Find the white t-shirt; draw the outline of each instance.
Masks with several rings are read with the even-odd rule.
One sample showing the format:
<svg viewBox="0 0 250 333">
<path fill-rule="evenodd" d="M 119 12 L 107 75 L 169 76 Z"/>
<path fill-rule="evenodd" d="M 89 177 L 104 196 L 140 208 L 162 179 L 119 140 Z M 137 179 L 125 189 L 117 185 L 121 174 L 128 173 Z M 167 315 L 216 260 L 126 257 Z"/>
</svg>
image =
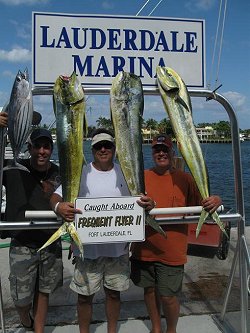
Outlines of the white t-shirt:
<svg viewBox="0 0 250 333">
<path fill-rule="evenodd" d="M 83 167 L 80 185 L 79 197 L 109 197 L 126 196 L 130 195 L 130 193 L 123 175 L 119 165 L 114 163 L 114 167 L 109 171 L 100 171 L 96 169 L 93 165 L 93 163 L 90 163 Z M 128 253 L 128 243 L 104 243 L 102 244 L 84 244 L 84 257 L 90 259 L 95 259 L 101 256 L 108 257 L 118 257 L 124 254 Z M 62 197 L 62 188 L 60 185 L 55 192 Z"/>
</svg>

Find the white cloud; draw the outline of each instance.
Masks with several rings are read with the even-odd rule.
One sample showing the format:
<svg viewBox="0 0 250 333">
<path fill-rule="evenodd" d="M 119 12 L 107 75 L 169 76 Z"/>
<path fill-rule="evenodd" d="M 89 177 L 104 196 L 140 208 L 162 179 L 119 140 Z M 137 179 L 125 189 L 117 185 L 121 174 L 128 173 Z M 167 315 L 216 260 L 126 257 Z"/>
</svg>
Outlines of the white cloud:
<svg viewBox="0 0 250 333">
<path fill-rule="evenodd" d="M 243 95 L 237 92 L 229 91 L 223 94 L 233 106 L 240 109 L 246 105 L 246 96 Z"/>
<path fill-rule="evenodd" d="M 14 48 L 10 51 L 0 50 L 0 61 L 5 61 L 14 62 L 26 62 L 31 60 L 32 58 L 31 50 L 30 52 L 28 49 L 20 48 Z"/>
<path fill-rule="evenodd" d="M 25 5 L 30 5 L 41 4 L 45 4 L 49 2 L 49 0 L 0 0 L 0 3 L 2 3 L 6 5 L 14 6 Z"/>
<path fill-rule="evenodd" d="M 102 3 L 102 7 L 105 9 L 113 9 L 114 7 L 113 3 L 112 3 L 109 1 L 103 1 Z"/>
<path fill-rule="evenodd" d="M 215 0 L 191 0 L 187 2 L 185 6 L 187 8 L 192 12 L 195 12 L 200 10 L 204 11 L 208 11 L 209 10 L 214 6 L 215 2 Z"/>
<path fill-rule="evenodd" d="M 16 74 L 15 74 L 9 70 L 5 70 L 2 72 L 2 76 L 7 77 L 13 79 L 15 78 Z"/>
<path fill-rule="evenodd" d="M 30 40 L 31 38 L 31 23 L 21 23 L 14 20 L 10 20 L 10 23 L 15 27 L 17 32 L 17 36 L 23 39 Z"/>
</svg>

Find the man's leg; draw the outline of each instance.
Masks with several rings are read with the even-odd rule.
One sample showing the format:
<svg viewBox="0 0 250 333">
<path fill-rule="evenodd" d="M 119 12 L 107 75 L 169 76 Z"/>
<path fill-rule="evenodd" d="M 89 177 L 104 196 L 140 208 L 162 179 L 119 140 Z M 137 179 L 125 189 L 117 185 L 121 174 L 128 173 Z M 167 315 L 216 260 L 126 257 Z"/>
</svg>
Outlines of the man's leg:
<svg viewBox="0 0 250 333">
<path fill-rule="evenodd" d="M 49 294 L 36 291 L 36 293 L 34 299 L 34 305 L 33 309 L 34 313 L 34 324 L 35 332 L 38 333 L 43 333 L 46 321 L 48 309 L 49 299 Z"/>
<path fill-rule="evenodd" d="M 117 323 L 119 318 L 120 312 L 120 292 L 118 291 L 111 290 L 105 287 L 104 288 L 106 296 L 106 315 L 108 324 L 107 331 L 109 333 L 116 333 L 117 331 Z"/>
<path fill-rule="evenodd" d="M 159 299 L 158 298 L 157 293 L 154 287 L 146 287 L 148 288 L 144 288 L 144 299 L 147 309 L 151 321 L 152 327 L 152 333 L 161 333 L 161 315 Z"/>
<path fill-rule="evenodd" d="M 176 329 L 179 316 L 180 308 L 179 302 L 177 297 L 175 296 L 161 296 L 161 300 L 163 309 L 164 315 L 166 319 L 167 324 L 167 328 L 166 333 L 176 333 Z"/>
<path fill-rule="evenodd" d="M 79 325 L 80 333 L 89 333 L 89 330 L 92 317 L 92 303 L 94 295 L 87 296 L 79 294 L 78 295 L 77 309 L 78 317 L 78 321 Z"/>
<path fill-rule="evenodd" d="M 33 304 L 30 304 L 26 306 L 16 306 L 17 311 L 19 315 L 21 323 L 26 327 L 32 327 L 32 321 L 30 317 L 30 312 L 32 305 Z"/>
</svg>

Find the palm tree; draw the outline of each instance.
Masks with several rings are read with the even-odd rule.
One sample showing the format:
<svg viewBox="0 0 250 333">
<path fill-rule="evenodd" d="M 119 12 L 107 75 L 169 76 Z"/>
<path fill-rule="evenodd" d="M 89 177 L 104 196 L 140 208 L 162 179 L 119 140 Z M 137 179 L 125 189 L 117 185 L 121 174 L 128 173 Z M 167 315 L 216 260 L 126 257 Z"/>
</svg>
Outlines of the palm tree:
<svg viewBox="0 0 250 333">
<path fill-rule="evenodd" d="M 98 128 L 103 127 L 101 128 L 105 128 L 112 131 L 113 133 L 113 125 L 111 119 L 106 119 L 108 118 L 102 117 L 101 116 L 96 120 L 97 126 Z"/>
</svg>

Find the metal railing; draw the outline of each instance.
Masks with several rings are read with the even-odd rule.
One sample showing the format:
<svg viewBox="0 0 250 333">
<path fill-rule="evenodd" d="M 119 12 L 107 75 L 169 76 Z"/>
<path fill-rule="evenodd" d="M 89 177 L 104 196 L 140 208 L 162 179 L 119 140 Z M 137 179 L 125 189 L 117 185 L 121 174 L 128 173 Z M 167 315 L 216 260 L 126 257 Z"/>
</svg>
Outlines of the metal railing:
<svg viewBox="0 0 250 333">
<path fill-rule="evenodd" d="M 230 120 L 232 141 L 234 174 L 236 201 L 236 214 L 232 214 L 220 215 L 221 220 L 237 222 L 238 240 L 230 273 L 228 285 L 222 310 L 220 315 L 213 317 L 216 322 L 225 333 L 227 329 L 228 325 L 225 315 L 233 280 L 238 262 L 240 281 L 240 309 L 241 317 L 240 322 L 241 328 L 240 333 L 248 333 L 247 323 L 248 301 L 248 287 L 249 275 L 247 277 L 247 269 L 249 274 L 249 253 L 246 245 L 245 236 L 245 217 L 241 159 L 240 144 L 239 131 L 237 119 L 234 110 L 228 101 L 221 95 L 208 90 L 190 90 L 189 92 L 191 97 L 203 97 L 215 100 L 221 104 L 228 114 Z M 9 229 L 13 229 L 20 228 L 24 229 L 41 228 L 57 228 L 61 223 L 57 221 L 40 222 L 38 221 L 29 221 L 16 224 L 1 222 L 0 228 Z M 181 219 L 175 218 L 165 219 L 158 222 L 160 223 L 198 223 L 198 217 L 191 216 L 187 216 Z M 33 95 L 52 95 L 52 87 L 33 88 Z M 105 89 L 101 88 L 97 89 L 85 88 L 86 94 L 109 94 L 109 89 Z M 159 94 L 158 90 L 144 89 L 144 95 L 154 95 Z M 2 302 L 0 294 L 1 308 L 1 321 L 3 333 L 5 331 Z M 4 158 L 4 147 L 0 144 L 0 158 Z M 2 169 L 1 167 L 0 178 L 0 188 L 2 188 Z M 1 138 L 3 138 L 3 131 L 0 129 Z"/>
</svg>

